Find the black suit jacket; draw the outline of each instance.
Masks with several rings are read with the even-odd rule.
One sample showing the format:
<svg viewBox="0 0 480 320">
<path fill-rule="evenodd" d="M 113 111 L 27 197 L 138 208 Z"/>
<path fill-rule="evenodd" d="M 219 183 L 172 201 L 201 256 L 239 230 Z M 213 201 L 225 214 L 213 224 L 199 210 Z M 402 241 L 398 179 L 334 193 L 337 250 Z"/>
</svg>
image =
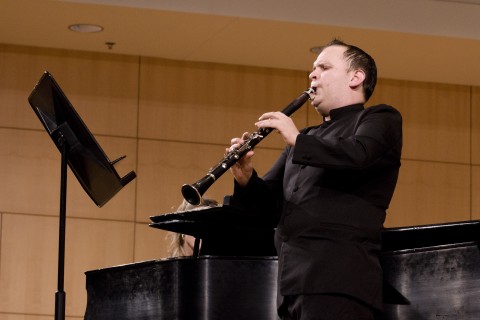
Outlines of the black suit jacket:
<svg viewBox="0 0 480 320">
<path fill-rule="evenodd" d="M 331 119 L 318 126 L 306 128 L 297 138 L 295 148 L 287 147 L 268 173 L 261 179 L 255 174 L 244 189 L 235 184 L 233 197 L 248 209 L 269 217 L 276 226 L 275 243 L 279 259 L 278 289 L 281 295 L 325 293 L 342 294 L 354 297 L 378 309 L 382 309 L 382 272 L 378 257 L 381 246 L 381 233 L 386 212 L 393 194 L 399 172 L 402 143 L 402 119 L 400 113 L 390 106 L 382 105 L 366 108 L 361 105 L 353 105 L 331 110 Z"/>
</svg>

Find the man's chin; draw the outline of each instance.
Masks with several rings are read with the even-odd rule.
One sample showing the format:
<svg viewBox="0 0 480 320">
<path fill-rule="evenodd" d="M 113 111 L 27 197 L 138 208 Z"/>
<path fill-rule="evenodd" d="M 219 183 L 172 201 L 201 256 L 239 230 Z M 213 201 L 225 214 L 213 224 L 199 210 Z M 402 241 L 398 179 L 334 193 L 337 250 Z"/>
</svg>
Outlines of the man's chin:
<svg viewBox="0 0 480 320">
<path fill-rule="evenodd" d="M 329 112 L 328 112 L 320 107 L 320 106 L 316 105 L 318 106 L 314 106 L 314 108 L 320 116 L 324 117 L 328 117 L 329 116 Z"/>
</svg>

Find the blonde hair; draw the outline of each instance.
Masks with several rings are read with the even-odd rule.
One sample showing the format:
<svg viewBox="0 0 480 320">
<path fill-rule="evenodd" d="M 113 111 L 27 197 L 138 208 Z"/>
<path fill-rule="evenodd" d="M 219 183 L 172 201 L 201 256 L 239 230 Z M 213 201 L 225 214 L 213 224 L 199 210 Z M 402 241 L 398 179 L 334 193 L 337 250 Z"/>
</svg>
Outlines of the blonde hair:
<svg viewBox="0 0 480 320">
<path fill-rule="evenodd" d="M 168 253 L 170 257 L 174 257 L 187 256 L 184 248 L 185 242 L 185 234 L 182 234 L 173 232 L 169 232 L 166 237 L 170 242 Z M 177 212 L 189 211 L 199 209 L 203 209 L 211 207 L 215 207 L 218 206 L 218 202 L 214 200 L 210 199 L 203 199 L 202 203 L 196 206 L 191 204 L 184 200 L 182 202 L 177 209 Z"/>
</svg>

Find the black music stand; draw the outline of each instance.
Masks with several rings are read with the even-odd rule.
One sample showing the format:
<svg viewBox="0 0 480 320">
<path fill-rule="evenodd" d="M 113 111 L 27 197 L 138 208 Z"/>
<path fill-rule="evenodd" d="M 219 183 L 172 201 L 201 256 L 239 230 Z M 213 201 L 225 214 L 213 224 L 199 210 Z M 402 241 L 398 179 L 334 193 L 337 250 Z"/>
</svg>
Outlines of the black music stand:
<svg viewBox="0 0 480 320">
<path fill-rule="evenodd" d="M 67 163 L 86 192 L 98 207 L 102 207 L 107 202 L 126 185 L 137 176 L 133 170 L 121 179 L 113 165 L 125 157 L 121 157 L 114 161 L 110 161 L 50 73 L 46 70 L 28 98 L 29 103 L 53 141 L 61 153 L 61 180 L 60 203 L 59 242 L 58 271 L 58 286 L 55 298 L 55 320 L 65 319 L 64 265 L 65 255 L 66 196 L 67 178 Z"/>
</svg>

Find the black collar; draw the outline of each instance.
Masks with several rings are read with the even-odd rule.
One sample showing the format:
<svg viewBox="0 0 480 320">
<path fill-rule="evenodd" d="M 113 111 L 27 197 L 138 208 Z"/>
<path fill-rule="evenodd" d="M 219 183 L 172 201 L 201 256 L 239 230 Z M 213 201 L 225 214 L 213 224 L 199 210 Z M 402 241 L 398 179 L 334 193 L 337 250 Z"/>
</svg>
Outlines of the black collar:
<svg viewBox="0 0 480 320">
<path fill-rule="evenodd" d="M 321 127 L 325 127 L 329 125 L 333 122 L 344 117 L 350 113 L 353 112 L 360 111 L 364 109 L 364 105 L 362 103 L 356 104 L 355 104 L 337 108 L 330 110 L 330 120 L 325 120 L 325 116 Z"/>
</svg>

